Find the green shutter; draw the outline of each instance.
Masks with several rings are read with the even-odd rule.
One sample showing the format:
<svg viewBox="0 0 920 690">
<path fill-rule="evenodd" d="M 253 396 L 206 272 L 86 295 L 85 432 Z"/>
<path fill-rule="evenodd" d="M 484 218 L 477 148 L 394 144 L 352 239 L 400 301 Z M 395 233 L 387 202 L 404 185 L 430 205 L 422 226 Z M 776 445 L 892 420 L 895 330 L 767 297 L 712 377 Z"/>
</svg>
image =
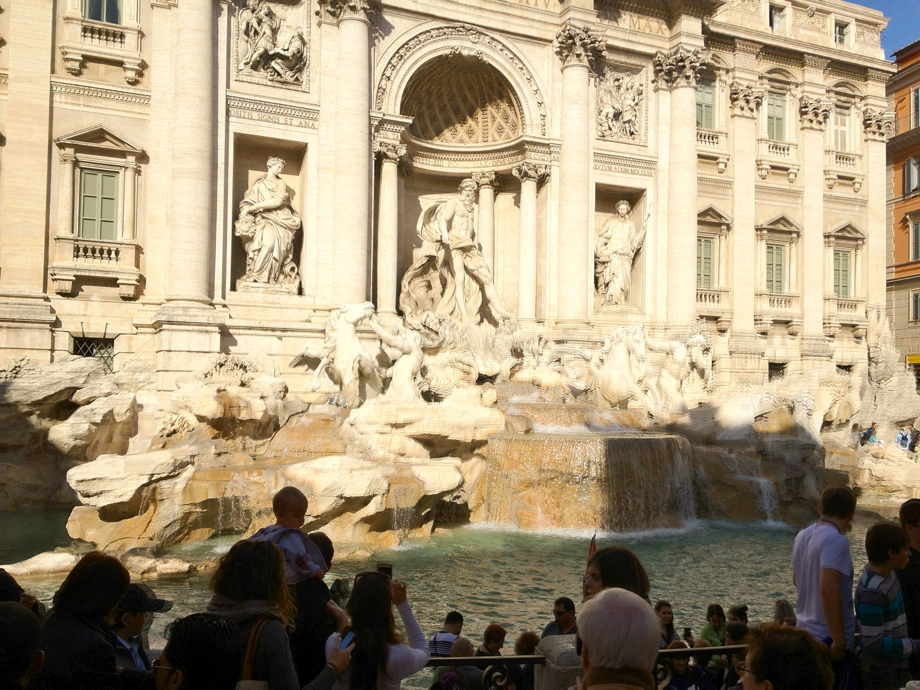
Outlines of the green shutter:
<svg viewBox="0 0 920 690">
<path fill-rule="evenodd" d="M 912 307 L 911 320 L 920 320 L 920 292 L 916 292 L 911 294 L 912 300 Z"/>
<path fill-rule="evenodd" d="M 116 240 L 117 236 L 117 207 L 118 175 L 114 173 L 106 173 L 84 169 L 81 173 L 79 237 L 86 239 Z"/>
<path fill-rule="evenodd" d="M 781 245 L 771 245 L 767 244 L 767 262 L 766 273 L 767 277 L 766 284 L 767 292 L 773 294 L 784 294 L 784 283 L 783 279 L 784 267 L 784 255 L 785 247 Z"/>
<path fill-rule="evenodd" d="M 834 294 L 839 299 L 846 299 L 850 297 L 849 286 L 850 253 L 846 251 L 834 251 Z"/>
<path fill-rule="evenodd" d="M 911 230 L 912 234 L 911 239 L 911 260 L 920 260 L 920 220 L 911 224 Z"/>
<path fill-rule="evenodd" d="M 711 288 L 713 285 L 713 253 L 714 243 L 711 238 L 698 238 L 697 245 L 697 286 L 701 288 Z"/>
<path fill-rule="evenodd" d="M 920 87 L 914 89 L 912 93 L 913 107 L 913 127 L 920 127 Z"/>
<path fill-rule="evenodd" d="M 767 117 L 768 119 L 768 139 L 776 141 L 785 141 L 785 105 L 786 103 L 785 94 L 773 92 L 769 92 L 768 97 Z"/>
<path fill-rule="evenodd" d="M 697 127 L 705 129 L 714 129 L 714 90 L 712 81 L 704 80 L 699 83 L 696 94 L 697 116 Z"/>
</svg>

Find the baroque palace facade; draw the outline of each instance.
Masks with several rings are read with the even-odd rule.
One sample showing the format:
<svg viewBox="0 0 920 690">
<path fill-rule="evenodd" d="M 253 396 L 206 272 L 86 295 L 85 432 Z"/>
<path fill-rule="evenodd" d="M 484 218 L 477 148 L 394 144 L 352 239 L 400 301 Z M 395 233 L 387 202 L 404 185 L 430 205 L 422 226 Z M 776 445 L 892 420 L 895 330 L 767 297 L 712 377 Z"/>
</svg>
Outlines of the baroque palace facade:
<svg viewBox="0 0 920 690">
<path fill-rule="evenodd" d="M 4 358 L 47 362 L 65 353 L 101 356 L 117 370 L 152 369 L 158 391 L 167 392 L 208 353 L 267 353 L 295 392 L 309 388 L 309 372 L 289 366 L 296 354 L 321 342 L 329 313 L 343 304 L 372 301 L 381 317 L 398 315 L 408 297 L 420 308 L 432 297 L 417 290 L 426 248 L 442 240 L 456 250 L 458 217 L 475 220 L 477 252 L 459 252 L 493 309 L 512 312 L 523 330 L 551 341 L 594 346 L 619 325 L 638 324 L 655 337 L 676 337 L 704 327 L 711 338 L 718 384 L 765 381 L 769 375 L 866 366 L 869 316 L 885 306 L 887 81 L 893 71 L 879 44 L 886 20 L 874 10 L 836 0 L 173 0 L 0 0 L 0 133 L 0 346 Z M 426 209 L 459 195 L 452 227 L 426 222 Z"/>
</svg>

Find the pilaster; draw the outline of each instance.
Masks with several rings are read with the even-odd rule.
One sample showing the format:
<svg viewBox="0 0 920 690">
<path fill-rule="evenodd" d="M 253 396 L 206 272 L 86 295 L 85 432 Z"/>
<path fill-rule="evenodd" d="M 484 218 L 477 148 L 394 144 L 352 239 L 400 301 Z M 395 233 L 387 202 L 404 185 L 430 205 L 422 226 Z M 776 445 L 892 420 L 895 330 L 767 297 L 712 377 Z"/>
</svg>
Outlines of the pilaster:
<svg viewBox="0 0 920 690">
<path fill-rule="evenodd" d="M 593 226 L 590 216 L 591 201 L 592 129 L 589 108 L 589 78 L 595 60 L 604 55 L 602 36 L 591 32 L 588 27 L 580 28 L 569 23 L 556 34 L 556 54 L 560 57 L 562 74 L 561 135 L 562 140 L 559 165 L 560 187 L 566 192 L 559 199 L 559 226 L 557 246 L 557 322 L 561 325 L 583 326 L 587 323 L 592 286 L 592 276 L 590 248 Z"/>
</svg>

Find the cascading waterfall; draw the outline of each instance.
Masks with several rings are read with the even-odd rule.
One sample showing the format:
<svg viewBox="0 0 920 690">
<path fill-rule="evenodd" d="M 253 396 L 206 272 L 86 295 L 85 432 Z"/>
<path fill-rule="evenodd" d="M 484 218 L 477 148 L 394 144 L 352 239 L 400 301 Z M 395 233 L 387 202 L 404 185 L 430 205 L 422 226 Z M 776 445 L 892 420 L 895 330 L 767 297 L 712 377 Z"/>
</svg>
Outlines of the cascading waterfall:
<svg viewBox="0 0 920 690">
<path fill-rule="evenodd" d="M 417 492 L 415 488 L 407 485 L 393 484 L 391 488 L 393 504 L 391 515 L 390 529 L 399 534 L 401 542 L 407 539 L 410 531 L 415 526 L 416 514 L 416 504 L 415 500 Z"/>
<path fill-rule="evenodd" d="M 725 464 L 735 478 L 748 482 L 755 488 L 758 501 L 758 508 L 764 513 L 766 521 L 771 522 L 776 521 L 776 512 L 779 506 L 779 502 L 775 487 L 772 481 L 762 476 L 761 466 L 758 460 L 728 455 L 725 459 Z"/>
<path fill-rule="evenodd" d="M 632 433 L 612 434 L 500 434 L 491 438 L 489 444 L 490 461 L 485 500 L 487 518 L 492 522 L 517 525 L 525 529 L 575 528 L 623 531 L 672 525 L 696 515 L 694 478 L 689 442 L 684 437 L 673 435 Z"/>
</svg>

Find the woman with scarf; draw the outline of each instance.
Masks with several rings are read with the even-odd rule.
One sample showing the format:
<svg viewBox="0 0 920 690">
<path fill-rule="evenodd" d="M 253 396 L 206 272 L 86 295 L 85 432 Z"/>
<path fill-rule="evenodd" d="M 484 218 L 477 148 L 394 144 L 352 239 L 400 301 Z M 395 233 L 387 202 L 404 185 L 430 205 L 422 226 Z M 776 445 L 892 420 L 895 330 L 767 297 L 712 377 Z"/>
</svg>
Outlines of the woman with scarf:
<svg viewBox="0 0 920 690">
<path fill-rule="evenodd" d="M 221 560 L 209 584 L 214 594 L 207 608 L 206 614 L 235 623 L 240 631 L 239 647 L 243 655 L 251 641 L 256 645 L 247 680 L 267 682 L 270 690 L 300 690 L 289 644 L 288 631 L 292 626 L 295 611 L 293 601 L 284 581 L 285 558 L 281 549 L 272 542 L 263 540 L 238 541 Z M 340 653 L 336 644 L 336 654 L 329 656 L 329 662 L 317 678 L 305 688 L 313 690 L 328 690 L 335 681 L 335 676 L 347 667 L 350 656 L 350 648 Z"/>
</svg>

